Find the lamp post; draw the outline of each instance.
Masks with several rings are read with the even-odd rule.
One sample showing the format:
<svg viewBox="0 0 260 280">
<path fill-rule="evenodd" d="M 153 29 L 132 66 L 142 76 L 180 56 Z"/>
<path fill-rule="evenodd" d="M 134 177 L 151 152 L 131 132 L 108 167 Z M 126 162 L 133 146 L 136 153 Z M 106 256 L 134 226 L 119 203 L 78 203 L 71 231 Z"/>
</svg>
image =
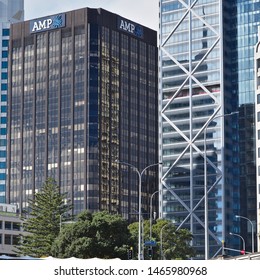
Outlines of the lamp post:
<svg viewBox="0 0 260 280">
<path fill-rule="evenodd" d="M 235 114 L 239 112 L 232 112 L 228 114 L 226 114 L 218 115 L 211 119 L 206 125 L 204 131 L 204 210 L 205 208 L 204 218 L 205 222 L 204 220 L 205 226 L 204 224 L 205 230 L 205 260 L 208 260 L 209 258 L 209 241 L 208 222 L 208 199 L 207 180 L 207 164 L 206 137 L 207 129 L 210 123 L 214 120 L 218 118 L 229 116 Z"/>
<path fill-rule="evenodd" d="M 251 226 L 251 230 L 252 232 L 251 236 L 252 240 L 251 243 L 252 241 L 252 253 L 254 253 L 254 229 L 252 221 L 246 217 L 238 215 L 234 216 L 237 218 L 247 219 L 246 220 L 250 222 Z"/>
<path fill-rule="evenodd" d="M 150 241 L 152 238 L 152 218 L 153 220 L 152 213 L 152 200 L 154 195 L 160 191 L 156 191 L 151 195 L 150 202 Z"/>
<path fill-rule="evenodd" d="M 152 222 L 153 218 L 155 219 L 156 217 L 156 212 L 154 212 L 154 217 L 153 217 L 152 208 L 152 200 L 154 195 L 159 192 L 159 191 L 160 190 L 156 191 L 151 195 L 150 200 L 150 234 L 149 239 L 151 242 L 152 238 Z M 152 251 L 152 246 L 150 246 L 150 250 Z M 151 255 L 152 257 L 152 254 Z"/>
<path fill-rule="evenodd" d="M 59 215 L 60 217 L 60 231 L 61 233 L 62 225 L 62 217 L 64 213 L 63 213 Z"/>
<path fill-rule="evenodd" d="M 163 230 L 166 226 L 173 225 L 170 223 L 165 224 L 161 229 L 160 232 L 160 249 L 161 261 L 163 258 L 163 240 L 162 236 Z"/>
<path fill-rule="evenodd" d="M 140 171 L 133 165 L 129 163 L 122 161 L 116 160 L 116 162 L 129 166 L 138 174 L 139 182 L 139 198 L 138 217 L 138 256 L 138 260 L 143 260 L 142 243 L 142 221 L 141 204 L 142 200 L 140 199 L 142 198 L 141 191 L 142 191 L 141 184 L 142 181 L 141 181 L 143 173 L 149 168 L 156 165 L 163 164 L 161 162 L 153 164 L 147 166 L 141 171 Z"/>
<path fill-rule="evenodd" d="M 242 247 L 244 252 L 245 252 L 245 241 L 243 237 L 241 235 L 230 232 L 229 234 L 235 236 L 236 236 L 242 239 L 243 245 Z"/>
</svg>

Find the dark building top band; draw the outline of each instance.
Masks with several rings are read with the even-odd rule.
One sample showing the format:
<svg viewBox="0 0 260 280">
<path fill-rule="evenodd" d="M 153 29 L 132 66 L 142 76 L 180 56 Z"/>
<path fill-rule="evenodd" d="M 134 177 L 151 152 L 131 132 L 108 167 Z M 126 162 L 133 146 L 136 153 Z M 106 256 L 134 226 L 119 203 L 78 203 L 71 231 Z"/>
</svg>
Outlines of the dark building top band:
<svg viewBox="0 0 260 280">
<path fill-rule="evenodd" d="M 122 31 L 128 33 L 128 34 L 143 40 L 152 45 L 157 39 L 157 32 L 140 24 L 100 8 L 98 9 L 84 8 L 76 10 L 67 12 L 34 19 L 23 22 L 18 24 L 13 31 L 12 38 L 15 39 L 20 37 L 22 31 L 24 32 L 24 36 L 29 36 L 29 35 L 45 31 L 50 31 L 54 29 L 63 28 L 81 25 L 87 22 L 92 23 L 101 24 L 110 28 L 114 30 Z"/>
</svg>

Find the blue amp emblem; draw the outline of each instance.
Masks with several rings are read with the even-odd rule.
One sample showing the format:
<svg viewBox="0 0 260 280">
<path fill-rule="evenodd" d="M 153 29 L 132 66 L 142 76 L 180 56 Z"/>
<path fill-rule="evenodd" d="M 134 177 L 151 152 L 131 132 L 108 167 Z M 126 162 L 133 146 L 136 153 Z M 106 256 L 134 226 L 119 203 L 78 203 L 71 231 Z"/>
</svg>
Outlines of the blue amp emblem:
<svg viewBox="0 0 260 280">
<path fill-rule="evenodd" d="M 135 29 L 134 34 L 138 37 L 142 37 L 143 35 L 143 30 L 141 26 L 137 25 L 136 27 L 135 25 Z"/>
<path fill-rule="evenodd" d="M 58 28 L 63 26 L 63 22 L 62 15 L 58 15 L 54 17 L 53 20 L 52 24 L 53 28 Z"/>
</svg>

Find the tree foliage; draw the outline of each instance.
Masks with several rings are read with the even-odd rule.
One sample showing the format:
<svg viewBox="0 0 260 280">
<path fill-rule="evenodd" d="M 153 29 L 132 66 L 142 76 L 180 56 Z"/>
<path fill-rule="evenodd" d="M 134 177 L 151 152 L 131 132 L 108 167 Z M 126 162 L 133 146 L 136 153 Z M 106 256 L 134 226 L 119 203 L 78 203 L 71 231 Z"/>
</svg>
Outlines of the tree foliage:
<svg viewBox="0 0 260 280">
<path fill-rule="evenodd" d="M 116 258 L 127 259 L 127 249 L 130 236 L 126 221 L 119 215 L 113 215 L 106 212 L 100 212 L 92 213 L 85 211 L 78 215 L 78 220 L 74 223 L 65 225 L 60 234 L 53 244 L 52 252 L 54 257 L 65 258 L 72 257 L 83 258 L 91 258 L 95 257 L 107 259 L 112 258 Z"/>
<path fill-rule="evenodd" d="M 179 259 L 183 260 L 188 259 L 195 256 L 195 250 L 191 246 L 192 234 L 186 229 L 177 229 L 175 225 L 169 221 L 160 219 L 158 219 L 155 224 L 152 225 L 152 240 L 156 241 L 156 246 L 152 250 L 152 257 L 149 253 L 150 246 L 144 246 L 144 258 L 158 260 L 162 258 L 165 259 Z M 134 250 L 134 255 L 137 259 L 137 253 L 138 227 L 138 223 L 134 223 L 129 225 L 129 229 L 131 234 L 131 238 L 130 243 Z M 143 236 L 144 242 L 150 240 L 150 224 L 149 220 L 145 220 L 143 224 L 144 238 Z M 162 248 L 161 245 L 161 232 L 162 234 Z M 161 247 L 162 249 L 162 257 L 161 254 Z"/>
<path fill-rule="evenodd" d="M 57 236 L 59 235 L 61 217 L 71 209 L 71 204 L 65 204 L 66 194 L 60 194 L 59 188 L 56 183 L 54 179 L 49 178 L 45 182 L 41 191 L 35 194 L 34 200 L 29 200 L 29 207 L 28 218 L 25 218 L 23 224 L 24 233 L 22 234 L 20 242 L 17 247 L 17 253 L 20 255 L 27 255 L 35 257 L 47 256 L 51 255 L 51 250 L 52 244 Z"/>
</svg>

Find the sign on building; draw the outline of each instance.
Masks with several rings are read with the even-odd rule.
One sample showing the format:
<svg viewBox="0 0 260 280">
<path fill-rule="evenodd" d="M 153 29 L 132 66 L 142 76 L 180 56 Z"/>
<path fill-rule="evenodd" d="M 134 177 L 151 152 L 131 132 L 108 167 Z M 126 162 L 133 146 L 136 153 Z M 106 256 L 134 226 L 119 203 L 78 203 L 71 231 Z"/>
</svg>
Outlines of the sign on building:
<svg viewBox="0 0 260 280">
<path fill-rule="evenodd" d="M 64 12 L 63 14 L 53 15 L 51 16 L 38 19 L 31 20 L 30 23 L 30 33 L 35 33 L 59 28 L 67 26 L 66 25 L 66 18 Z"/>
<path fill-rule="evenodd" d="M 135 36 L 141 38 L 143 38 L 143 28 L 142 26 L 138 24 L 120 17 L 118 19 L 118 29 L 122 30 Z"/>
<path fill-rule="evenodd" d="M 16 213 L 17 209 L 17 206 L 15 205 L 10 204 L 6 204 L 0 203 L 0 212 L 15 213 Z"/>
</svg>

